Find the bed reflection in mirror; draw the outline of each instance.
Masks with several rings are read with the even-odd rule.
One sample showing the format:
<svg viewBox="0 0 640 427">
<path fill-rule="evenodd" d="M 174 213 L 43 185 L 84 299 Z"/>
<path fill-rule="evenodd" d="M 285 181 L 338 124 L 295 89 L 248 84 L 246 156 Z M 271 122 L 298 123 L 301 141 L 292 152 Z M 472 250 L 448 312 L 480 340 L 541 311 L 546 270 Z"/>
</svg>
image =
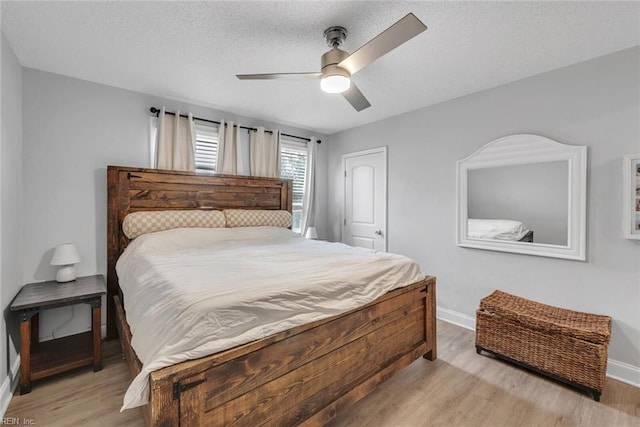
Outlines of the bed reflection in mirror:
<svg viewBox="0 0 640 427">
<path fill-rule="evenodd" d="M 467 238 L 525 242 L 566 246 L 568 242 L 569 178 L 569 161 L 548 162 L 473 169 L 468 170 L 468 217 Z"/>
</svg>

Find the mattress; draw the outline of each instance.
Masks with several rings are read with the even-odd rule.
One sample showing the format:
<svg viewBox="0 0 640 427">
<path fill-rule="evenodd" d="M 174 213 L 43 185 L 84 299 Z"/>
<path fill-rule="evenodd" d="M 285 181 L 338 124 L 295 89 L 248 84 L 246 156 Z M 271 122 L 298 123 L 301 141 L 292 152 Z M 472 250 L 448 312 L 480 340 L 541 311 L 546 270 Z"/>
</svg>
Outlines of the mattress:
<svg viewBox="0 0 640 427">
<path fill-rule="evenodd" d="M 149 372 L 184 361 L 201 357 L 256 340 L 300 325 L 340 314 L 368 303 L 393 289 L 405 286 L 423 279 L 419 266 L 407 257 L 334 243 L 303 239 L 288 229 L 273 227 L 247 227 L 243 228 L 176 229 L 143 235 L 132 241 L 118 260 L 116 268 L 123 295 L 127 321 L 132 333 L 132 345 L 142 364 L 142 371 L 134 379 L 126 392 L 122 410 L 146 404 L 149 398 Z"/>
<path fill-rule="evenodd" d="M 522 222 L 510 220 L 492 219 L 468 219 L 468 227 L 467 232 L 468 238 L 475 239 L 490 239 L 516 241 L 522 239 L 529 231 L 525 225 Z"/>
</svg>

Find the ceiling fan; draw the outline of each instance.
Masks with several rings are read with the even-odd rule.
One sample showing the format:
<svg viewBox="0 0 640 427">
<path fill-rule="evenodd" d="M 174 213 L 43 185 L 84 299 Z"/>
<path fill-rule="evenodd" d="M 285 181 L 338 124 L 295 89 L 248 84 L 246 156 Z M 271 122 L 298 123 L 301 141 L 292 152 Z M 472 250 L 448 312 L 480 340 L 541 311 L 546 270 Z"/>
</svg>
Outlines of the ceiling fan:
<svg viewBox="0 0 640 427">
<path fill-rule="evenodd" d="M 253 74 L 237 74 L 237 78 L 243 80 L 298 79 L 321 79 L 321 90 L 330 93 L 341 93 L 346 100 L 358 111 L 364 110 L 371 105 L 359 89 L 351 80 L 351 76 L 372 63 L 390 51 L 396 48 L 427 29 L 425 25 L 413 14 L 409 13 L 391 26 L 351 54 L 338 48 L 347 37 L 347 31 L 344 27 L 334 26 L 329 28 L 324 31 L 325 38 L 331 49 L 321 56 L 321 72 L 283 73 Z"/>
</svg>

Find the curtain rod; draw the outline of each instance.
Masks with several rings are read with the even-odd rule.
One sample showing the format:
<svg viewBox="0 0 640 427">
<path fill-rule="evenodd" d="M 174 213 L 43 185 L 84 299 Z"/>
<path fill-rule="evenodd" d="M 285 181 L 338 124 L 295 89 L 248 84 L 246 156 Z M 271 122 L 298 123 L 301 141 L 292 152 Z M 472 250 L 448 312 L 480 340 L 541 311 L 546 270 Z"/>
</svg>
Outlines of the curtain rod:
<svg viewBox="0 0 640 427">
<path fill-rule="evenodd" d="M 281 132 L 282 136 L 304 140 L 310 142 L 310 138 L 302 137 L 294 135 L 287 134 Z M 220 122 L 212 120 L 199 118 L 197 117 L 193 117 L 194 120 L 217 124 L 220 125 Z M 161 110 L 155 107 L 151 107 L 150 112 L 158 116 Z M 234 127 L 237 127 L 251 131 L 257 131 L 256 128 L 234 125 Z M 166 115 L 167 114 L 175 116 L 175 112 L 164 111 Z M 180 117 L 187 118 L 189 116 L 181 114 Z M 273 133 L 273 131 L 265 130 L 266 133 Z M 316 141 L 319 145 L 321 142 L 321 140 Z"/>
</svg>

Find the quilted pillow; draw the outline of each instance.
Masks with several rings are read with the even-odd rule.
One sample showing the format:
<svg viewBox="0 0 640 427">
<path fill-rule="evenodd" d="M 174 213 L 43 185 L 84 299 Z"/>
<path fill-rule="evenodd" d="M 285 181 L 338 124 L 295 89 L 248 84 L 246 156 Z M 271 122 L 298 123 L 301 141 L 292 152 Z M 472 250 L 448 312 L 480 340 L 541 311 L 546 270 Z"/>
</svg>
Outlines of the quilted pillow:
<svg viewBox="0 0 640 427">
<path fill-rule="evenodd" d="M 292 226 L 292 220 L 291 213 L 285 210 L 260 210 L 230 209 L 223 211 L 226 218 L 226 227 L 272 226 L 288 228 Z"/>
<path fill-rule="evenodd" d="M 133 239 L 143 234 L 178 228 L 214 228 L 225 227 L 225 216 L 221 211 L 211 210 L 166 210 L 164 211 L 141 211 L 128 214 L 125 218 L 122 226 L 124 233 L 129 239 Z"/>
</svg>

